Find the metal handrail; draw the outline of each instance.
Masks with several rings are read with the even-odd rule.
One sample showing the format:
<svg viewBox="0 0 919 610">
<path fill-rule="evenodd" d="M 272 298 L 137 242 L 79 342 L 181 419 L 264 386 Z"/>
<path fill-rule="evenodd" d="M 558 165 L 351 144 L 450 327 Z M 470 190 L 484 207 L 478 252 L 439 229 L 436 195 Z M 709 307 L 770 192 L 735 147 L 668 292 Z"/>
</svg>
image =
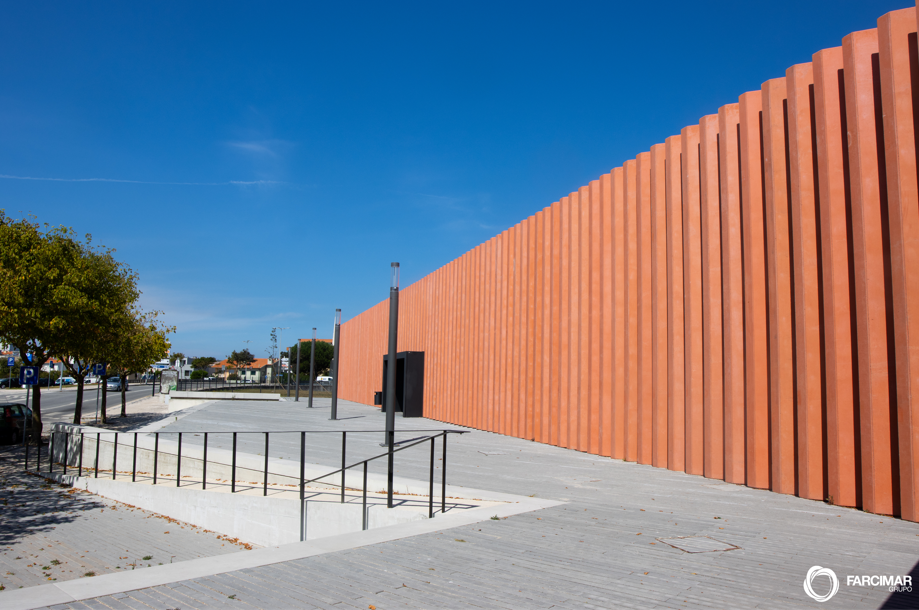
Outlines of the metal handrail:
<svg viewBox="0 0 919 610">
<path fill-rule="evenodd" d="M 363 465 L 362 516 L 362 529 L 368 529 L 367 500 L 367 478 L 369 462 L 388 457 L 387 488 L 387 507 L 393 508 L 393 455 L 426 442 L 431 444 L 429 479 L 429 519 L 434 517 L 433 499 L 435 442 L 437 438 L 442 437 L 441 513 L 445 512 L 447 452 L 447 435 L 452 434 L 463 434 L 468 431 L 452 429 L 435 430 L 407 429 L 398 432 L 432 433 L 420 439 L 409 439 L 400 443 L 411 443 L 397 448 L 393 430 L 389 432 L 388 450 L 380 454 L 346 465 L 347 433 L 379 433 L 388 431 L 374 430 L 320 430 L 302 431 L 290 430 L 268 431 L 175 431 L 153 432 L 154 439 L 152 484 L 157 485 L 160 434 L 178 434 L 176 461 L 176 486 L 181 487 L 182 434 L 203 435 L 202 488 L 206 490 L 208 438 L 210 434 L 232 434 L 231 493 L 236 493 L 237 447 L 237 434 L 263 434 L 265 438 L 265 456 L 263 474 L 263 496 L 267 496 L 270 434 L 288 434 L 299 433 L 301 438 L 300 472 L 301 540 L 305 539 L 305 485 L 341 473 L 341 484 L 331 484 L 341 488 L 341 503 L 345 503 L 346 475 L 348 470 Z M 315 434 L 333 433 L 342 435 L 341 468 L 311 479 L 305 479 L 305 460 L 306 434 Z M 99 477 L 99 456 L 102 434 L 113 434 L 112 479 L 117 477 L 118 432 L 94 432 L 96 442 L 94 463 L 90 469 L 95 479 Z M 151 433 L 134 432 L 131 480 L 136 482 L 137 466 L 138 435 Z M 48 447 L 48 472 L 53 473 L 55 437 L 62 435 L 51 431 Z M 78 433 L 64 431 L 64 451 L 63 474 L 67 475 L 69 440 Z M 85 432 L 79 432 L 78 476 L 83 476 L 83 461 Z M 29 443 L 24 444 L 24 470 L 29 471 Z M 41 447 L 39 444 L 36 462 L 36 472 L 41 470 Z M 290 475 L 275 474 L 276 477 L 297 478 Z"/>
</svg>

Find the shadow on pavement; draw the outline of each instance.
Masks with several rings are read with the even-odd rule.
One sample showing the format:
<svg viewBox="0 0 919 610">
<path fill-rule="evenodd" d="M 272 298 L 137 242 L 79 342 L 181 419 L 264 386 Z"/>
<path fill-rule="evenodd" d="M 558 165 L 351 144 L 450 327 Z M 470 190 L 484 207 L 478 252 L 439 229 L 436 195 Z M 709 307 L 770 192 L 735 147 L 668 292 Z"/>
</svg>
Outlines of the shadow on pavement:
<svg viewBox="0 0 919 610">
<path fill-rule="evenodd" d="M 87 494 L 66 491 L 57 484 L 40 477 L 23 472 L 22 446 L 2 446 L 0 450 L 0 546 L 8 546 L 32 534 L 49 532 L 58 525 L 75 520 L 81 512 L 105 506 L 102 502 Z"/>
</svg>

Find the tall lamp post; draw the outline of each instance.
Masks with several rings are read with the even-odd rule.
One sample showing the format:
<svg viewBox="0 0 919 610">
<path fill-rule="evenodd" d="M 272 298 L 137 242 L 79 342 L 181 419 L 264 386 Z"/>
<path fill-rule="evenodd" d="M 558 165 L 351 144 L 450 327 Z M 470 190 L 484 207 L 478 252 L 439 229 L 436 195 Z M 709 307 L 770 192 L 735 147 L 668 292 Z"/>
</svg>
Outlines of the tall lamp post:
<svg viewBox="0 0 919 610">
<path fill-rule="evenodd" d="M 279 345 L 278 351 L 277 370 L 275 374 L 275 378 L 280 386 L 281 362 L 281 350 L 283 349 L 283 345 L 281 337 L 282 333 L 280 331 L 289 329 L 289 327 L 276 327 L 272 329 L 278 331 L 278 337 L 277 342 Z"/>
<path fill-rule="evenodd" d="M 315 374 L 315 359 L 316 337 L 317 328 L 316 330 L 315 326 L 312 330 L 312 337 L 310 361 L 310 371 L 309 388 L 308 407 L 313 408 L 313 381 Z"/>
<path fill-rule="evenodd" d="M 332 420 L 337 420 L 338 379 L 339 369 L 338 365 L 339 357 L 340 332 L 341 318 L 341 309 L 336 309 L 334 322 L 333 343 L 332 378 L 331 419 Z"/>
<path fill-rule="evenodd" d="M 295 385 L 296 389 L 295 394 L 295 401 L 299 402 L 299 387 L 300 365 L 300 361 L 301 345 L 302 341 L 298 339 L 297 346 L 297 359 L 296 370 L 296 380 Z"/>
<path fill-rule="evenodd" d="M 393 480 L 394 438 L 396 391 L 397 345 L 398 320 L 399 274 L 399 262 L 392 262 L 391 269 L 389 335 L 387 367 L 386 392 L 383 403 L 386 407 L 386 433 L 385 444 L 388 448 L 387 497 L 387 508 L 393 508 Z"/>
</svg>

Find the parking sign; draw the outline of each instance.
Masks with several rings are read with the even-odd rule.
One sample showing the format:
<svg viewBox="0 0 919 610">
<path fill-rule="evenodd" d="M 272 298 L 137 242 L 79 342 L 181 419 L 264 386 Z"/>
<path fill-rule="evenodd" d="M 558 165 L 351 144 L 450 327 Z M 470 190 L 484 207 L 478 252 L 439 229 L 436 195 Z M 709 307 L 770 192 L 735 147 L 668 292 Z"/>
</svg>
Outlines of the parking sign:
<svg viewBox="0 0 919 610">
<path fill-rule="evenodd" d="M 103 363 L 93 364 L 93 374 L 97 376 L 105 376 L 106 365 Z"/>
<path fill-rule="evenodd" d="M 8 362 L 7 360 L 8 366 L 9 367 L 13 367 L 15 364 L 15 358 L 13 357 L 8 357 Z"/>
<path fill-rule="evenodd" d="M 38 383 L 39 375 L 39 367 L 21 367 L 19 378 L 21 385 L 35 385 Z"/>
</svg>

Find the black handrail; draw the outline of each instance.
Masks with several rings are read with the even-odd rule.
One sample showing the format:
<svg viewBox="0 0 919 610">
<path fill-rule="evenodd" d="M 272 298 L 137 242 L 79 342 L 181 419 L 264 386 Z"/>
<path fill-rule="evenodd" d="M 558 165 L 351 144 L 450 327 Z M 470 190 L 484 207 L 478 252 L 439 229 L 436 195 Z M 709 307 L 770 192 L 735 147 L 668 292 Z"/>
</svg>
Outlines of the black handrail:
<svg viewBox="0 0 919 610">
<path fill-rule="evenodd" d="M 392 509 L 393 479 L 393 460 L 394 454 L 430 441 L 429 486 L 429 519 L 434 517 L 433 500 L 434 486 L 435 440 L 442 437 L 441 513 L 445 513 L 447 450 L 447 435 L 452 434 L 463 434 L 468 431 L 452 429 L 435 430 L 409 429 L 398 432 L 430 433 L 426 436 L 409 439 L 398 443 L 394 441 L 394 432 L 389 432 L 389 448 L 384 452 L 348 465 L 346 461 L 348 432 L 378 434 L 381 430 L 353 430 L 349 431 L 327 430 L 297 431 L 293 430 L 273 431 L 158 431 L 153 433 L 154 439 L 152 484 L 157 485 L 160 434 L 177 434 L 176 486 L 181 488 L 182 434 L 204 434 L 202 468 L 202 489 L 206 489 L 208 434 L 232 434 L 231 493 L 236 493 L 237 447 L 238 434 L 264 434 L 265 452 L 263 479 L 263 496 L 267 496 L 270 434 L 289 434 L 299 432 L 301 439 L 299 483 L 301 507 L 301 541 L 305 535 L 305 488 L 307 484 L 316 482 L 340 473 L 341 503 L 345 503 L 346 471 L 363 464 L 362 517 L 362 529 L 368 529 L 367 498 L 367 478 L 369 462 L 387 457 L 387 506 Z M 308 434 L 334 433 L 342 435 L 341 463 L 343 467 L 311 479 L 305 479 L 305 458 L 306 436 Z M 63 434 L 64 448 L 64 475 L 69 461 L 69 437 L 79 435 L 78 477 L 83 475 L 84 432 L 74 433 L 65 430 Z M 100 469 L 99 458 L 102 431 L 96 432 L 95 459 L 91 469 L 94 478 L 98 478 Z M 52 432 L 49 439 L 48 456 L 48 473 L 53 472 L 55 438 L 60 438 L 62 434 Z M 112 480 L 117 479 L 118 432 L 113 432 Z M 136 481 L 138 436 L 144 432 L 134 432 L 131 481 Z M 29 471 L 29 442 L 25 443 L 24 470 Z M 36 471 L 41 470 L 41 448 L 39 444 Z M 290 475 L 275 474 L 276 477 L 295 478 Z"/>
</svg>

